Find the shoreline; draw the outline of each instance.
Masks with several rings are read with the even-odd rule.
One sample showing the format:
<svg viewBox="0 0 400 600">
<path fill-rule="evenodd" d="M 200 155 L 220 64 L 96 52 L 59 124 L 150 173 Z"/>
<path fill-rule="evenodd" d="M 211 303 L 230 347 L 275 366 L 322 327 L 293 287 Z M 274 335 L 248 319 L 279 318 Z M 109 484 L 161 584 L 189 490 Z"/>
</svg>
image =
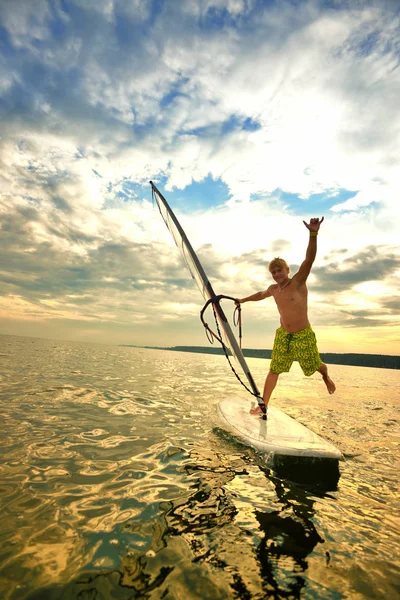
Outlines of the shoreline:
<svg viewBox="0 0 400 600">
<path fill-rule="evenodd" d="M 393 369 L 395 370 L 400 368 L 400 356 L 373 354 L 351 353 L 320 353 L 322 361 L 328 364 L 335 364 L 347 366 L 358 366 Z M 131 347 L 161 350 L 220 355 L 224 355 L 224 349 L 215 347 L 191 346 L 158 347 L 156 346 L 142 346 L 130 344 L 122 344 L 121 347 Z M 242 349 L 243 355 L 249 358 L 259 358 L 270 359 L 272 351 L 267 349 L 252 349 Z"/>
</svg>

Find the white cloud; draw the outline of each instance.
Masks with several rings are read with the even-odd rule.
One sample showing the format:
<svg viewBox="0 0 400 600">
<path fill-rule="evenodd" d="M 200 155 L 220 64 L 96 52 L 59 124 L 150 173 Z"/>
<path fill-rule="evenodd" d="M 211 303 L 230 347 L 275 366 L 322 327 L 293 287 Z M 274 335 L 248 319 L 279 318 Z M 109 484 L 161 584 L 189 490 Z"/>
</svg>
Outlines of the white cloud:
<svg viewBox="0 0 400 600">
<path fill-rule="evenodd" d="M 13 42 L 17 48 L 25 46 L 33 40 L 45 40 L 49 38 L 48 23 L 51 12 L 49 4 L 46 0 L 35 0 L 34 4 L 26 1 L 16 2 L 13 0 L 3 0 L 0 4 L 0 15 L 2 23 L 5 28 L 12 37 Z"/>
<path fill-rule="evenodd" d="M 197 17 L 202 16 L 203 18 L 213 11 L 217 12 L 221 12 L 225 10 L 232 16 L 237 16 L 248 11 L 254 3 L 253 0 L 187 0 L 186 2 L 182 2 L 181 9 L 189 14 Z"/>
<path fill-rule="evenodd" d="M 338 243 L 351 256 L 367 245 L 396 245 L 398 233 L 400 118 L 397 105 L 400 89 L 398 16 L 379 4 L 336 10 L 323 9 L 318 2 L 304 2 L 295 8 L 287 1 L 255 10 L 256 3 L 244 0 L 208 0 L 182 3 L 166 2 L 158 15 L 151 14 L 152 3 L 142 0 L 71 3 L 66 11 L 61 3 L 32 2 L 1 2 L 0 15 L 10 37 L 9 60 L 0 63 L 0 84 L 5 100 L 0 136 L 2 238 L 15 275 L 3 274 L 4 294 L 26 293 L 16 304 L 18 314 L 49 315 L 72 320 L 107 319 L 116 323 L 150 323 L 152 314 L 161 320 L 176 313 L 170 295 L 187 284 L 178 314 L 193 324 L 199 296 L 189 282 L 162 221 L 147 197 L 142 198 L 129 191 L 129 181 L 141 184 L 166 177 L 165 189 L 181 188 L 211 175 L 227 184 L 232 198 L 226 205 L 182 216 L 183 225 L 221 291 L 232 293 L 265 287 L 265 263 L 276 253 L 283 254 L 293 266 L 302 262 L 308 235 L 301 221 L 273 191 L 280 188 L 304 198 L 304 218 L 309 210 L 308 195 L 327 191 L 333 198 L 342 188 L 356 193 L 353 199 L 335 204 L 320 233 L 318 259 L 324 266 Z M 50 285 L 49 271 L 58 264 L 49 298 L 39 284 Z M 214 17 L 227 19 L 223 27 L 209 26 Z M 257 128 L 246 129 L 246 119 Z M 79 269 L 76 283 L 70 275 Z"/>
</svg>

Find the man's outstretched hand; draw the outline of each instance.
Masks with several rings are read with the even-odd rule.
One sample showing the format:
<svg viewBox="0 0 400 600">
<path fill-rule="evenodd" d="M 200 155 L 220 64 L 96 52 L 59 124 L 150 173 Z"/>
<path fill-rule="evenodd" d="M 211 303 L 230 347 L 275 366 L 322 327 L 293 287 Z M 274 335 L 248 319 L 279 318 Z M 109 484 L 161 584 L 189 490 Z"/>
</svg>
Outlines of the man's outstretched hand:
<svg viewBox="0 0 400 600">
<path fill-rule="evenodd" d="M 310 223 L 306 223 L 304 220 L 303 222 L 308 229 L 313 232 L 318 232 L 320 226 L 324 220 L 324 217 L 322 217 L 321 220 L 318 218 L 312 218 L 310 221 Z"/>
</svg>

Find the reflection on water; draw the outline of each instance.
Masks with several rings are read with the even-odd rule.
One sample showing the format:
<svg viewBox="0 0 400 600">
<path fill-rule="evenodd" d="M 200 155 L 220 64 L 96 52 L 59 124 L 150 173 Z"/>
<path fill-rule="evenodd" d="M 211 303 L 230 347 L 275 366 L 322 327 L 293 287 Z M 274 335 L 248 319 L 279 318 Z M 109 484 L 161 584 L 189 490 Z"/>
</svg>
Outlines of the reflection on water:
<svg viewBox="0 0 400 600">
<path fill-rule="evenodd" d="M 337 366 L 335 376 L 340 383 L 334 406 L 330 397 L 321 396 L 321 382 L 304 378 L 296 370 L 283 382 L 276 400 L 277 405 L 337 445 L 348 458 L 339 468 L 336 461 L 314 462 L 288 458 L 270 462 L 219 428 L 213 407 L 220 398 L 237 393 L 237 384 L 226 368 L 223 357 L 66 343 L 1 336 L 3 377 L 0 381 L 1 414 L 0 459 L 0 595 L 6 599 L 112 598 L 193 599 L 245 598 L 329 599 L 394 597 L 398 575 L 396 562 L 398 537 L 396 513 L 397 475 L 396 464 L 398 383 L 395 372 Z M 251 366 L 258 381 L 264 376 L 266 361 L 253 360 Z"/>
<path fill-rule="evenodd" d="M 300 598 L 302 590 L 306 584 L 307 558 L 316 545 L 324 542 L 312 522 L 314 501 L 307 490 L 296 488 L 295 484 L 280 479 L 267 470 L 253 468 L 251 452 L 234 458 L 233 464 L 229 465 L 229 457 L 204 452 L 197 449 L 184 461 L 183 471 L 187 479 L 189 492 L 174 500 L 160 502 L 158 515 L 149 528 L 147 523 L 130 518 L 125 519 L 123 530 L 134 536 L 147 531 L 148 542 L 142 550 L 128 552 L 122 557 L 120 569 L 101 572 L 86 573 L 62 588 L 63 598 L 80 598 L 85 591 L 94 597 L 121 597 L 120 588 L 127 588 L 138 597 L 205 599 L 239 597 Z M 267 488 L 269 498 L 275 491 L 275 510 L 271 506 L 268 511 L 254 510 L 244 500 L 247 495 L 252 495 L 252 486 L 257 485 L 260 504 L 263 492 Z M 30 599 L 59 598 L 61 589 L 57 587 L 31 594 Z M 179 454 L 179 449 L 173 449 L 170 454 Z M 151 594 L 157 590 L 156 597 Z"/>
</svg>

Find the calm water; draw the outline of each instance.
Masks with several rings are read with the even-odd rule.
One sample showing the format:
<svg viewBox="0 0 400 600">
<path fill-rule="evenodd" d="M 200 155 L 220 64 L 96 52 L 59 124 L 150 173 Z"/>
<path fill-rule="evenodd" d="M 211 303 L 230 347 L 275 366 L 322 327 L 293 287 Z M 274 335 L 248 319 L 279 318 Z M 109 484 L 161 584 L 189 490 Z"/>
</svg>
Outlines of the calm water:
<svg viewBox="0 0 400 600">
<path fill-rule="evenodd" d="M 400 395 L 399 371 L 356 367 L 331 366 L 331 374 L 339 389 L 333 398 L 328 395 L 318 375 L 306 380 L 296 365 L 281 381 L 272 402 L 335 444 L 346 455 L 336 482 L 300 468 L 294 464 L 289 477 L 219 428 L 214 406 L 224 396 L 240 393 L 240 386 L 232 375 L 224 357 L 0 336 L 0 400 L 1 422 L 0 451 L 0 597 L 6 599 L 124 599 L 143 598 L 162 600 L 277 599 L 393 599 L 399 596 L 398 410 Z M 261 387 L 269 361 L 249 358 L 253 374 Z"/>
</svg>

